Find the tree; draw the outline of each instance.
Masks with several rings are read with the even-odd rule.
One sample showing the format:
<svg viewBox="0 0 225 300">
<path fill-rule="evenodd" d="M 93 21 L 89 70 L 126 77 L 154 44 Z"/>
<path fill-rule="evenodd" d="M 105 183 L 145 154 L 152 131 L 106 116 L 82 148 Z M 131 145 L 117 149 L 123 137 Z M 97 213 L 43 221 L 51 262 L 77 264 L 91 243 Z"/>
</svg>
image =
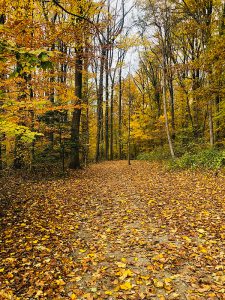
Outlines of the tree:
<svg viewBox="0 0 225 300">
<path fill-rule="evenodd" d="M 169 63 L 170 59 L 169 58 L 169 54 L 171 42 L 170 43 L 171 29 L 172 25 L 170 13 L 170 7 L 167 2 L 167 0 L 163 0 L 156 3 L 153 1 L 149 1 L 145 10 L 149 9 L 146 14 L 146 18 L 149 18 L 149 12 L 152 16 L 150 20 L 150 24 L 154 26 L 155 33 L 153 38 L 157 39 L 159 49 L 160 53 L 159 62 L 161 64 L 162 72 L 163 107 L 164 112 L 165 126 L 170 152 L 173 159 L 175 157 L 174 152 L 171 136 L 169 125 L 167 107 L 167 87 L 169 82 L 170 95 L 172 122 L 172 126 L 175 130 L 174 109 L 173 80 L 170 73 L 168 76 Z"/>
</svg>

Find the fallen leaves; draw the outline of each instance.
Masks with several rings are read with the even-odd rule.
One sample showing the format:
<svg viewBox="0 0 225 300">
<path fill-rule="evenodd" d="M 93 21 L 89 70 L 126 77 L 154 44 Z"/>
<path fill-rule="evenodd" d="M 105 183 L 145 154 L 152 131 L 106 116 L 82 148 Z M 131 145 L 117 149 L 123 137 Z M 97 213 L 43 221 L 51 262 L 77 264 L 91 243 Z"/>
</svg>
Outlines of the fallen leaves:
<svg viewBox="0 0 225 300">
<path fill-rule="evenodd" d="M 128 290 L 132 289 L 132 283 L 131 285 L 130 281 L 126 281 L 126 282 L 120 285 L 120 289 L 124 290 Z"/>
<path fill-rule="evenodd" d="M 55 280 L 56 284 L 60 286 L 62 286 L 66 284 L 63 279 L 57 279 L 59 280 Z"/>
<path fill-rule="evenodd" d="M 91 166 L 88 170 L 75 173 L 79 178 L 72 177 L 67 179 L 48 182 L 23 182 L 14 194 L 10 191 L 14 201 L 5 213 L 2 224 L 0 280 L 1 286 L 0 299 L 20 300 L 39 299 L 113 300 L 118 299 L 132 300 L 143 299 L 163 300 L 204 299 L 223 299 L 225 279 L 224 254 L 225 243 L 223 238 L 225 234 L 223 203 L 224 187 L 224 178 L 211 177 L 205 174 L 187 172 L 167 173 L 159 165 L 142 162 L 133 162 L 132 169 L 122 162 L 110 162 Z"/>
<path fill-rule="evenodd" d="M 120 262 L 116 262 L 117 266 L 121 268 L 125 268 L 126 267 L 126 263 Z"/>
<path fill-rule="evenodd" d="M 122 269 L 120 270 L 115 274 L 120 277 L 118 278 L 122 281 L 128 277 L 132 277 L 134 275 L 132 271 L 129 269 Z"/>
</svg>

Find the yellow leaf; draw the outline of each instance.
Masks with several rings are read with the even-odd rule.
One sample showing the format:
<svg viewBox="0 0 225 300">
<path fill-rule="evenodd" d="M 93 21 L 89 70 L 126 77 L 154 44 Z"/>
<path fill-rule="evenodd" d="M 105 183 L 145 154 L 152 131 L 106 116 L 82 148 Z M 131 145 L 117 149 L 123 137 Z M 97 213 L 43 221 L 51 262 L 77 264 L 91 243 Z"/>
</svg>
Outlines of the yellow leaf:
<svg viewBox="0 0 225 300">
<path fill-rule="evenodd" d="M 141 299 L 145 299 L 145 294 L 141 292 L 140 294 L 139 292 L 139 296 Z"/>
<path fill-rule="evenodd" d="M 15 276 L 11 273 L 8 273 L 7 276 L 8 279 L 11 279 Z"/>
<path fill-rule="evenodd" d="M 198 232 L 202 234 L 206 233 L 205 232 L 204 229 L 200 229 L 202 228 L 196 230 L 198 231 Z"/>
<path fill-rule="evenodd" d="M 165 278 L 164 281 L 165 283 L 169 283 L 172 282 L 172 278 Z"/>
<path fill-rule="evenodd" d="M 65 281 L 64 283 L 63 279 L 60 279 L 56 280 L 57 285 L 61 286 L 65 285 Z"/>
<path fill-rule="evenodd" d="M 121 274 L 120 280 L 124 280 L 125 278 L 133 276 L 133 274 L 131 270 L 129 269 L 125 270 L 121 270 L 120 274 Z"/>
<path fill-rule="evenodd" d="M 157 295 L 158 299 L 161 300 L 165 300 L 165 299 L 164 295 L 158 294 Z"/>
<path fill-rule="evenodd" d="M 209 292 L 208 297 L 213 297 L 211 298 L 216 297 L 216 294 L 214 293 L 210 293 Z"/>
<path fill-rule="evenodd" d="M 174 292 L 170 294 L 170 299 L 172 300 L 176 300 L 180 299 L 180 294 Z"/>
<path fill-rule="evenodd" d="M 156 200 L 152 199 L 151 198 L 148 202 L 149 205 L 153 203 L 156 203 Z"/>
<path fill-rule="evenodd" d="M 81 249 L 78 251 L 82 253 L 86 252 L 86 249 Z"/>
<path fill-rule="evenodd" d="M 189 243 L 191 242 L 191 239 L 190 238 L 186 236 L 183 236 L 181 237 Z"/>
<path fill-rule="evenodd" d="M 70 298 L 72 299 L 70 300 L 76 300 L 77 298 L 75 294 L 73 294 L 75 293 L 71 294 Z"/>
<path fill-rule="evenodd" d="M 158 280 L 159 279 L 153 279 L 153 280 L 155 287 L 159 288 L 163 288 L 164 284 L 163 282 Z"/>
<path fill-rule="evenodd" d="M 113 293 L 113 292 L 108 290 L 104 292 L 106 293 L 104 294 L 108 295 L 112 295 Z"/>
<path fill-rule="evenodd" d="M 201 245 L 199 245 L 199 249 L 201 253 L 207 253 L 207 249 Z"/>
<path fill-rule="evenodd" d="M 222 265 L 218 265 L 214 268 L 217 270 L 223 270 L 224 268 L 224 266 Z"/>
<path fill-rule="evenodd" d="M 4 268 L 1 268 L 0 271 L 1 273 L 4 272 Z"/>
<path fill-rule="evenodd" d="M 117 266 L 121 268 L 125 268 L 126 266 L 126 264 L 121 262 L 116 262 Z"/>
<path fill-rule="evenodd" d="M 81 281 L 82 277 L 81 276 L 77 276 L 75 279 L 76 283 L 77 282 Z"/>
<path fill-rule="evenodd" d="M 120 285 L 120 289 L 124 290 L 128 290 L 132 289 L 132 284 L 128 281 L 127 280 L 124 284 Z"/>
<path fill-rule="evenodd" d="M 10 263 L 12 263 L 16 261 L 16 259 L 11 257 L 9 257 L 4 260 Z"/>
<path fill-rule="evenodd" d="M 95 258 L 96 256 L 96 254 L 94 253 L 89 253 L 87 256 L 91 258 Z"/>
<path fill-rule="evenodd" d="M 39 290 L 38 290 L 35 296 L 35 298 L 37 298 L 43 294 L 43 291 Z"/>
<path fill-rule="evenodd" d="M 154 261 L 160 261 L 160 262 L 164 261 L 164 257 L 163 254 L 159 254 L 155 255 L 152 259 Z"/>
<path fill-rule="evenodd" d="M 142 279 L 147 280 L 151 277 L 149 276 L 141 276 Z"/>
<path fill-rule="evenodd" d="M 87 293 L 82 296 L 88 300 L 93 300 L 93 296 L 89 293 Z"/>
</svg>

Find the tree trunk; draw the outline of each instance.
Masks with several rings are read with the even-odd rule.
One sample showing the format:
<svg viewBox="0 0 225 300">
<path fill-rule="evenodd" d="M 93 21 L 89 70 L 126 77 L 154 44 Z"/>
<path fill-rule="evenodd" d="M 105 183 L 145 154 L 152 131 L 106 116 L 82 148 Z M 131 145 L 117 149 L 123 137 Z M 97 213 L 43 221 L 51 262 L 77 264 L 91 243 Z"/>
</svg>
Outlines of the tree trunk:
<svg viewBox="0 0 225 300">
<path fill-rule="evenodd" d="M 80 158 L 79 154 L 80 146 L 80 136 L 79 138 L 80 131 L 81 109 L 81 107 L 75 107 L 73 113 L 72 119 L 71 134 L 71 147 L 70 168 L 73 169 L 79 169 L 80 167 Z M 83 58 L 83 48 L 84 47 L 80 46 L 76 49 L 75 71 L 75 95 L 77 98 L 75 104 L 75 105 L 79 106 L 81 105 L 82 93 L 82 80 Z"/>
<path fill-rule="evenodd" d="M 129 98 L 128 113 L 128 151 L 127 149 L 128 153 L 127 152 L 128 159 L 128 165 L 131 165 L 131 140 L 130 142 L 131 138 L 131 99 L 130 90 L 129 93 Z"/>
<path fill-rule="evenodd" d="M 111 83 L 111 91 L 110 108 L 110 160 L 113 160 L 114 156 L 114 151 L 113 147 L 114 141 L 114 77 Z"/>
<path fill-rule="evenodd" d="M 119 74 L 119 94 L 118 113 L 119 117 L 118 122 L 119 122 L 118 126 L 119 130 L 118 129 L 119 145 L 119 159 L 122 159 L 122 67 L 120 67 Z"/>
<path fill-rule="evenodd" d="M 89 108 L 88 89 L 88 50 L 86 47 L 85 51 L 84 66 L 84 71 L 85 76 L 83 82 L 83 102 L 85 106 L 85 110 L 83 112 L 81 117 L 82 121 L 81 120 L 82 126 L 82 161 L 86 167 L 87 165 L 89 153 Z"/>
<path fill-rule="evenodd" d="M 2 152 L 3 152 L 2 149 L 2 145 L 3 135 L 0 135 L 0 170 L 3 170 L 3 165 Z"/>
<path fill-rule="evenodd" d="M 175 138 L 175 115 L 174 98 L 174 92 L 173 83 L 173 79 L 171 75 L 169 75 L 168 82 L 170 98 L 171 112 L 171 120 L 172 132 L 172 136 L 171 134 L 173 141 Z"/>
<path fill-rule="evenodd" d="M 106 51 L 105 72 L 106 72 L 105 76 L 105 80 L 106 98 L 105 117 L 105 159 L 108 160 L 109 158 L 109 70 L 108 53 L 108 48 Z"/>
<path fill-rule="evenodd" d="M 209 125 L 210 141 L 210 146 L 213 147 L 214 145 L 214 132 L 213 123 L 212 108 L 212 101 L 210 100 L 209 99 L 208 106 L 209 112 L 208 110 L 209 118 Z"/>
<path fill-rule="evenodd" d="M 169 129 L 169 125 L 167 111 L 166 91 L 166 66 L 165 59 L 165 55 L 163 52 L 163 68 L 162 72 L 163 86 L 163 106 L 164 110 L 165 126 L 168 142 L 170 150 L 170 151 L 172 158 L 175 158 L 174 149 L 173 151 L 173 146 L 171 138 Z"/>
<path fill-rule="evenodd" d="M 105 60 L 106 50 L 103 48 L 102 47 L 101 60 L 100 71 L 99 86 L 97 104 L 97 127 L 96 146 L 96 154 L 95 159 L 97 163 L 100 160 L 101 156 L 102 137 L 103 127 L 103 82 L 104 72 Z"/>
<path fill-rule="evenodd" d="M 3 164 L 2 153 L 3 153 L 2 148 L 3 134 L 0 134 L 0 170 L 4 169 L 3 168 Z M 3 25 L 5 23 L 6 19 L 6 18 L 5 14 L 0 14 L 0 24 Z M 2 73 L 0 76 L 1 80 L 2 78 L 3 80 L 4 76 Z M 1 102 L 0 100 L 0 107 L 3 103 L 2 100 Z"/>
</svg>

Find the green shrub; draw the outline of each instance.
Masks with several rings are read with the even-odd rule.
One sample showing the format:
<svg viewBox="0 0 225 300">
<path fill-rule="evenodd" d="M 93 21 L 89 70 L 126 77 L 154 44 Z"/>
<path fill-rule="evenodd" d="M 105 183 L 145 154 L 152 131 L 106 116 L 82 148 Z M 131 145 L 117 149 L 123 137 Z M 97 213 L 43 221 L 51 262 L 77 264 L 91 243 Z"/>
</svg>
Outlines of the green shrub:
<svg viewBox="0 0 225 300">
<path fill-rule="evenodd" d="M 194 154 L 190 153 L 186 153 L 179 158 L 175 159 L 176 160 L 171 160 L 168 162 L 169 168 L 174 169 L 184 169 L 189 168 L 193 169 L 198 168 L 217 169 L 223 167 L 225 164 L 225 151 L 221 151 L 212 149 L 207 149 L 205 150 L 199 151 L 198 153 Z"/>
<path fill-rule="evenodd" d="M 138 160 L 157 161 L 165 161 L 169 169 L 193 169 L 200 168 L 213 169 L 215 170 L 224 166 L 225 166 L 225 151 L 218 150 L 214 149 L 208 149 L 200 150 L 196 152 L 187 152 L 175 159 L 171 159 L 169 149 L 165 148 L 158 148 L 153 151 L 139 154 L 137 158 Z"/>
</svg>

